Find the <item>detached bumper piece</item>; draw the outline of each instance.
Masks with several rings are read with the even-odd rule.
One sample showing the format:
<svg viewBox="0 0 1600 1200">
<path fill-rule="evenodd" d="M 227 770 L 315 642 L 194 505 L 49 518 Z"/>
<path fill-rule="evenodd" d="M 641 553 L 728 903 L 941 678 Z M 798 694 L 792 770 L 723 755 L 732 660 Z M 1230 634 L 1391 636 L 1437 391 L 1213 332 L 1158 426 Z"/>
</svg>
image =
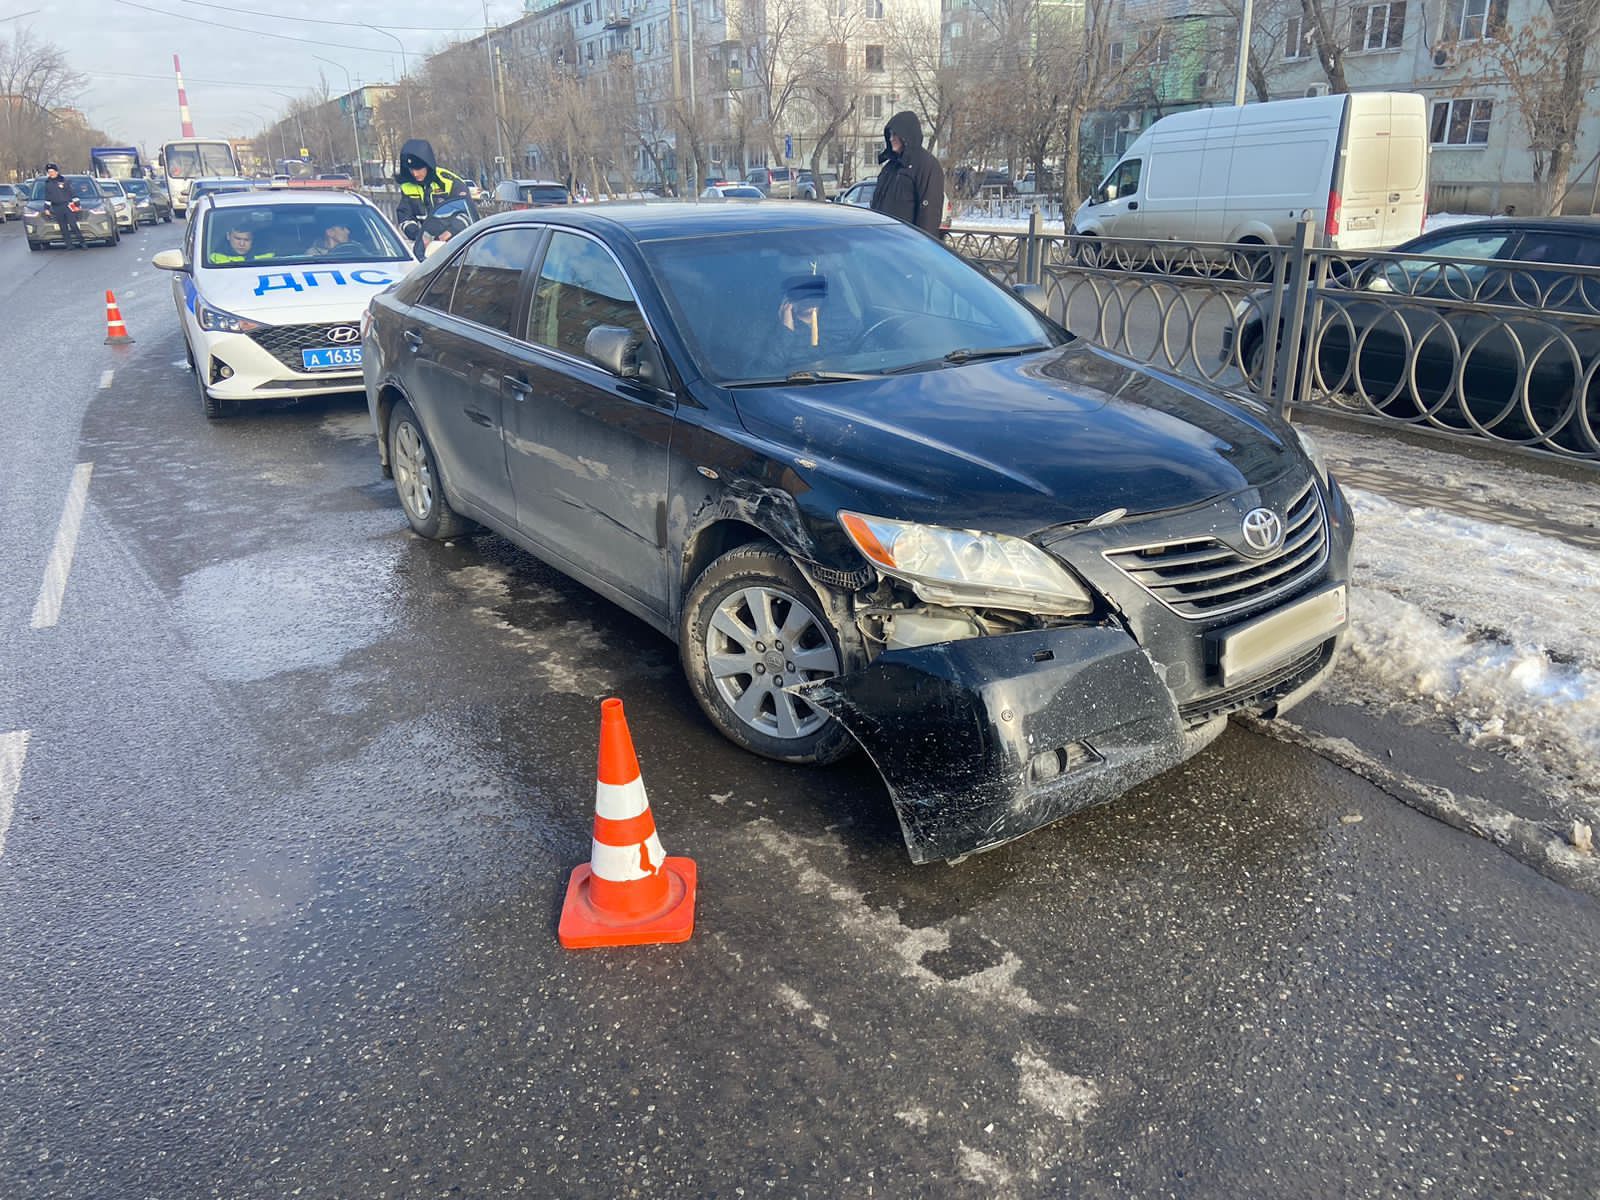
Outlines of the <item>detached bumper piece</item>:
<svg viewBox="0 0 1600 1200">
<path fill-rule="evenodd" d="M 1187 756 L 1180 717 L 1172 697 L 1147 655 L 1127 633 L 1110 626 L 1084 626 L 977 638 L 884 653 L 863 671 L 794 688 L 813 705 L 836 717 L 865 749 L 887 783 L 913 863 L 956 859 L 1006 842 L 1087 807 L 1109 800 L 1178 763 Z"/>
</svg>

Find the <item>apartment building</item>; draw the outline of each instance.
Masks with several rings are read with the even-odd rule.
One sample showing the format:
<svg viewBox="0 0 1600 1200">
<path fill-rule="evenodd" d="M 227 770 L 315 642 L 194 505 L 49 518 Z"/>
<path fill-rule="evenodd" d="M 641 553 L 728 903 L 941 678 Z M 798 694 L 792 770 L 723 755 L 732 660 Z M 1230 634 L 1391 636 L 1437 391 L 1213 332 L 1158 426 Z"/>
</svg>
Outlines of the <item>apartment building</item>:
<svg viewBox="0 0 1600 1200">
<path fill-rule="evenodd" d="M 525 16 L 480 38 L 513 82 L 534 57 L 570 70 L 600 92 L 616 87 L 631 88 L 635 115 L 628 134 L 638 144 L 615 149 L 632 157 L 633 176 L 640 184 L 697 188 L 707 178 L 743 175 L 753 165 L 809 166 L 820 139 L 824 139 L 822 165 L 850 177 L 875 169 L 885 119 L 908 102 L 891 47 L 890 25 L 897 13 L 913 12 L 937 28 L 939 0 L 532 0 Z M 549 149 L 532 144 L 513 149 L 519 168 L 536 174 Z"/>
</svg>

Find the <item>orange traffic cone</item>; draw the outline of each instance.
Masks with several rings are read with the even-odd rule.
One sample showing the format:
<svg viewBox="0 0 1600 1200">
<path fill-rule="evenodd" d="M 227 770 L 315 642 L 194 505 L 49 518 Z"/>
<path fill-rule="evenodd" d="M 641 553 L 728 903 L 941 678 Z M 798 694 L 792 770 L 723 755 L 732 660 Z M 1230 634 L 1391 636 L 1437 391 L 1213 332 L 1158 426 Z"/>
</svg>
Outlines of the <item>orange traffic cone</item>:
<svg viewBox="0 0 1600 1200">
<path fill-rule="evenodd" d="M 107 289 L 105 294 L 107 311 L 107 329 L 106 344 L 126 344 L 134 341 L 128 332 L 112 290 Z"/>
<path fill-rule="evenodd" d="M 560 944 L 569 949 L 688 941 L 693 931 L 697 868 L 691 859 L 666 856 L 657 834 L 620 699 L 610 698 L 602 702 L 597 788 L 591 862 L 576 867 L 570 878 L 558 930 Z"/>
</svg>

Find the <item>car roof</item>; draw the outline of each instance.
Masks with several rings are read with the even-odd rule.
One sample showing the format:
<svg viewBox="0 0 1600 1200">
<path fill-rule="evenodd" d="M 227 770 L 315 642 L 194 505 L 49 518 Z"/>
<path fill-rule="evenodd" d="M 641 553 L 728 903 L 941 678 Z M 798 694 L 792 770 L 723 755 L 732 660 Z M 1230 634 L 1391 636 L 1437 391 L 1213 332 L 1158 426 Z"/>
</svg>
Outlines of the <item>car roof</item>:
<svg viewBox="0 0 1600 1200">
<path fill-rule="evenodd" d="M 517 223 L 532 220 L 621 236 L 637 242 L 722 234 L 872 226 L 892 226 L 900 224 L 895 218 L 863 209 L 804 201 L 774 201 L 760 205 L 701 205 L 689 202 L 611 202 L 586 206 L 501 214 L 487 218 L 481 225 Z"/>
<path fill-rule="evenodd" d="M 1517 232 L 1546 231 L 1580 232 L 1589 235 L 1600 235 L 1600 216 L 1575 215 L 1544 217 L 1496 216 L 1453 223 L 1427 231 L 1411 241 L 1459 232 L 1471 234 L 1475 232 L 1492 230 Z"/>
<path fill-rule="evenodd" d="M 358 206 L 377 207 L 364 197 L 341 189 L 319 189 L 293 190 L 262 188 L 248 191 L 234 191 L 215 194 L 206 197 L 216 209 L 248 206 L 257 207 L 263 204 L 279 205 L 293 205 L 341 203 Z"/>
</svg>

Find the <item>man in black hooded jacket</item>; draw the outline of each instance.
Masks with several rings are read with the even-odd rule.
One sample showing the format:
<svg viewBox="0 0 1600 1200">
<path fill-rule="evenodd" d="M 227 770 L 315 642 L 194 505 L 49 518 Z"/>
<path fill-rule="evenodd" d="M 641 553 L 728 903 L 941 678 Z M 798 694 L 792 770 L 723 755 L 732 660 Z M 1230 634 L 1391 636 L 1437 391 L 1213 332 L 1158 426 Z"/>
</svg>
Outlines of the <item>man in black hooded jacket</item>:
<svg viewBox="0 0 1600 1200">
<path fill-rule="evenodd" d="M 870 207 L 913 225 L 934 237 L 939 237 L 944 207 L 944 183 L 942 167 L 934 156 L 923 148 L 920 121 L 911 110 L 895 113 L 884 128 L 885 150 L 878 155 L 882 166 Z"/>
<path fill-rule="evenodd" d="M 410 139 L 402 145 L 400 157 L 400 168 L 394 176 L 402 194 L 396 215 L 396 224 L 406 236 L 425 241 L 421 234 L 421 224 L 443 200 L 468 196 L 467 182 L 452 172 L 437 166 L 435 155 L 430 143 L 423 139 Z"/>
</svg>

